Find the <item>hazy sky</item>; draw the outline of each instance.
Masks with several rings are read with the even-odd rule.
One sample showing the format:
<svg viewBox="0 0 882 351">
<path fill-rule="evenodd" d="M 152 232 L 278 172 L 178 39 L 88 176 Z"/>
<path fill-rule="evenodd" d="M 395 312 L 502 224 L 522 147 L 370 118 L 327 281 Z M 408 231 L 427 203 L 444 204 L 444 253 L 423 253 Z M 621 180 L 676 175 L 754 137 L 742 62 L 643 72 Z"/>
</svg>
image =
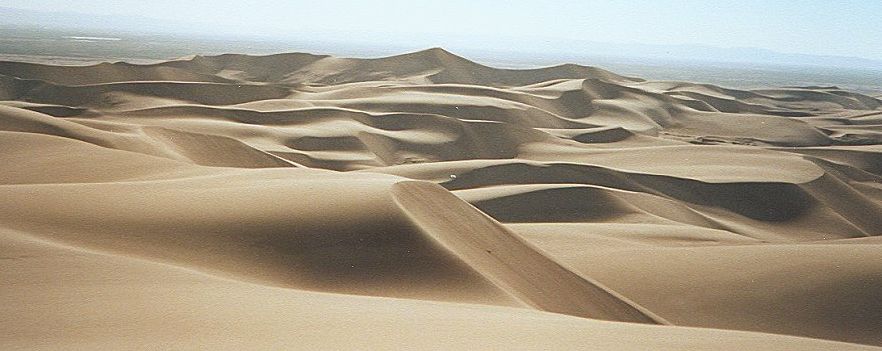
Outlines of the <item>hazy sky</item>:
<svg viewBox="0 0 882 351">
<path fill-rule="evenodd" d="M 139 16 L 178 22 L 199 23 L 206 34 L 221 33 L 255 34 L 302 40 L 336 40 L 428 46 L 469 45 L 475 47 L 495 47 L 527 45 L 549 41 L 582 40 L 600 42 L 662 44 L 700 44 L 724 47 L 759 47 L 783 52 L 851 56 L 882 60 L 882 0 L 850 1 L 809 0 L 799 1 L 744 0 L 738 1 L 510 1 L 451 0 L 443 1 L 322 1 L 136 0 L 96 0 L 84 1 L 62 0 L 0 0 L 0 6 L 20 9 L 49 10 L 90 14 Z"/>
</svg>

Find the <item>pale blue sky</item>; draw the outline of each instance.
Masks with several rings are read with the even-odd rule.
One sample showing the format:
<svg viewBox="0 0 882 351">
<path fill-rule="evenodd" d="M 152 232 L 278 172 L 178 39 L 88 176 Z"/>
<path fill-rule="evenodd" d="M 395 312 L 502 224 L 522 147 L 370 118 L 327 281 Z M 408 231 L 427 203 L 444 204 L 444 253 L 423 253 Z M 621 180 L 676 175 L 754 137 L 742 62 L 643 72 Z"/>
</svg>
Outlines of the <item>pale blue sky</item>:
<svg viewBox="0 0 882 351">
<path fill-rule="evenodd" d="M 302 40 L 337 40 L 413 46 L 470 46 L 480 48 L 500 48 L 554 41 L 563 42 L 581 40 L 599 42 L 661 44 L 699 44 L 723 47 L 755 47 L 784 52 L 823 55 L 837 55 L 882 59 L 882 1 L 826 1 L 816 0 L 794 1 L 745 0 L 737 1 L 486 1 L 474 0 L 426 1 L 320 1 L 140 0 L 92 0 L 88 1 L 34 0 L 0 0 L 0 7 L 71 12 L 90 14 L 140 16 L 170 21 L 202 24 L 204 34 L 233 33 L 248 35 L 263 35 Z"/>
</svg>

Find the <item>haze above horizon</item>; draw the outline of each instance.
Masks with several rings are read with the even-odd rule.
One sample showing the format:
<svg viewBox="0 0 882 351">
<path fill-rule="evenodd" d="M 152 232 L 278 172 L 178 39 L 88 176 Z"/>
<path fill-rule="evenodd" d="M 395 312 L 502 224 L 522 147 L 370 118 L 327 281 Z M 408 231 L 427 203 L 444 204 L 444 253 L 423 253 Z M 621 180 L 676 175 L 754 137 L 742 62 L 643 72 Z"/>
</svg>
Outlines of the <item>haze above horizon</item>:
<svg viewBox="0 0 882 351">
<path fill-rule="evenodd" d="M 235 1 L 181 1 L 159 0 L 148 2 L 128 0 L 117 1 L 103 0 L 90 1 L 88 6 L 69 1 L 35 0 L 27 2 L 0 0 L 0 7 L 31 11 L 78 13 L 78 26 L 108 25 L 108 17 L 139 18 L 139 21 L 124 21 L 113 26 L 129 32 L 152 32 L 163 30 L 185 34 L 224 36 L 255 36 L 286 40 L 334 41 L 376 45 L 381 44 L 416 48 L 438 46 L 461 49 L 561 51 L 578 54 L 579 46 L 573 43 L 597 42 L 628 45 L 687 46 L 701 45 L 728 48 L 750 47 L 785 53 L 852 57 L 882 61 L 882 39 L 882 26 L 876 24 L 876 15 L 882 12 L 882 2 L 856 1 L 831 2 L 814 0 L 769 2 L 752 0 L 735 2 L 681 0 L 672 2 L 634 1 L 559 1 L 552 4 L 521 1 L 468 1 L 458 0 L 435 3 L 427 1 L 388 1 L 378 4 L 356 1 L 269 1 L 257 2 Z"/>
</svg>

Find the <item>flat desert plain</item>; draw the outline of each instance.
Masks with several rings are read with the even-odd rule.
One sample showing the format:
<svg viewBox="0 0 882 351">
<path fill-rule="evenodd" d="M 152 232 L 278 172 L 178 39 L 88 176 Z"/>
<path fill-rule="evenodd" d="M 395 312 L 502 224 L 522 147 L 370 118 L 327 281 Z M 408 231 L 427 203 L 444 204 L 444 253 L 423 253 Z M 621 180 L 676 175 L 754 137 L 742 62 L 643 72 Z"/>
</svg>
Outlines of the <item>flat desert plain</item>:
<svg viewBox="0 0 882 351">
<path fill-rule="evenodd" d="M 0 349 L 114 350 L 119 349 L 179 349 L 696 350 L 871 350 L 882 342 L 882 99 L 825 86 L 740 90 L 690 82 L 650 81 L 574 64 L 519 70 L 490 68 L 437 48 L 390 57 L 362 59 L 305 54 L 196 56 L 152 64 L 104 63 L 84 67 L 0 61 Z"/>
</svg>

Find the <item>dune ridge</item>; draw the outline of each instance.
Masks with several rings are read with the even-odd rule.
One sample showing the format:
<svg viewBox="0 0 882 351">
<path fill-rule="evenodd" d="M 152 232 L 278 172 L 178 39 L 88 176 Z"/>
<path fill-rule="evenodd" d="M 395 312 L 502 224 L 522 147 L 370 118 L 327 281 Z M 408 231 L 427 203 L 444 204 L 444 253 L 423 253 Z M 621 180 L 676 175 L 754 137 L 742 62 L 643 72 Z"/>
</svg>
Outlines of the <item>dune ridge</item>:
<svg viewBox="0 0 882 351">
<path fill-rule="evenodd" d="M 0 61 L 0 232 L 0 296 L 11 302 L 0 308 L 0 349 L 184 348 L 258 348 L 388 349 L 417 344 L 427 349 L 802 349 L 811 350 L 876 349 L 882 345 L 882 251 L 878 251 L 882 220 L 882 99 L 826 86 L 741 90 L 689 82 L 650 81 L 574 64 L 522 70 L 490 68 L 439 48 L 381 58 L 346 58 L 307 54 L 195 56 L 146 65 L 118 62 L 79 67 Z"/>
</svg>

